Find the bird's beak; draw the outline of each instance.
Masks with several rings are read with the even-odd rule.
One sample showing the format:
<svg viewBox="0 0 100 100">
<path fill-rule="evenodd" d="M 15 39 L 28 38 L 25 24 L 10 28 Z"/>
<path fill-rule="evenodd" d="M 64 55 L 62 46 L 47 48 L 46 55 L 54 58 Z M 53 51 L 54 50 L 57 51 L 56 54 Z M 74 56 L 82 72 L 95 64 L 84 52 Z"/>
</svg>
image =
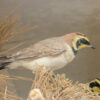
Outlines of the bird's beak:
<svg viewBox="0 0 100 100">
<path fill-rule="evenodd" d="M 91 44 L 88 46 L 93 49 L 97 49 Z"/>
</svg>

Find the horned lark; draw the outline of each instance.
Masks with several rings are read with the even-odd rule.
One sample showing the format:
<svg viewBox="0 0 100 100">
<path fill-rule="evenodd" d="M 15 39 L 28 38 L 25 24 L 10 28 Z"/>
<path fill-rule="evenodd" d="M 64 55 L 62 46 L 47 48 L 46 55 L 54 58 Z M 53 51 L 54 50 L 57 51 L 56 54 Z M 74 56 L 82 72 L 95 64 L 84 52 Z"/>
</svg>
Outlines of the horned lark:
<svg viewBox="0 0 100 100">
<path fill-rule="evenodd" d="M 92 92 L 99 93 L 100 95 L 100 79 L 98 78 L 97 78 L 93 80 L 89 83 L 89 87 L 91 88 Z"/>
<path fill-rule="evenodd" d="M 78 32 L 74 33 L 67 34 L 63 36 L 50 38 L 45 40 L 43 40 L 33 45 L 32 45 L 29 47 L 17 52 L 18 53 L 14 54 L 8 56 L 0 57 L 0 61 L 4 61 L 1 64 L 1 65 L 0 69 L 9 68 L 14 69 L 18 67 L 24 67 L 28 69 L 33 71 L 33 72 L 37 70 L 37 65 L 46 67 L 47 69 L 51 69 L 55 70 L 63 67 L 72 61 L 75 57 L 78 52 L 78 50 L 82 49 L 83 48 L 90 47 L 94 49 L 94 48 L 90 43 L 89 39 L 83 34 Z"/>
</svg>

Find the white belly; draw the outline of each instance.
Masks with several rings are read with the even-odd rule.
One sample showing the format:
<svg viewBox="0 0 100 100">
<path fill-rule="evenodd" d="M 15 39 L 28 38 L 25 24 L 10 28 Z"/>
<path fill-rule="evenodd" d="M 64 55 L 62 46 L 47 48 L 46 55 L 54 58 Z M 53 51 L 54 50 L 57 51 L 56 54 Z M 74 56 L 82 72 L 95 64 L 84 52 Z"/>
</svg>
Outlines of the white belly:
<svg viewBox="0 0 100 100">
<path fill-rule="evenodd" d="M 21 61 L 15 62 L 14 61 L 11 65 L 10 63 L 10 67 L 9 65 L 7 66 L 11 68 L 11 69 L 19 67 L 19 66 L 22 67 L 26 68 L 30 70 L 35 71 L 37 70 L 37 65 L 44 67 L 46 67 L 48 69 L 55 69 L 53 70 L 58 69 L 63 67 L 73 60 L 75 56 L 74 55 L 71 49 L 72 48 L 68 48 L 67 52 L 65 52 L 58 56 L 48 57 L 44 57 L 34 60 L 30 62 Z"/>
<path fill-rule="evenodd" d="M 49 69 L 54 69 L 55 70 L 63 67 L 73 60 L 75 57 L 75 56 L 71 48 L 68 46 L 67 49 L 67 51 L 58 56 L 50 57 L 45 57 L 38 59 L 33 62 L 34 64 L 34 62 L 41 66 L 43 66 Z"/>
<path fill-rule="evenodd" d="M 38 65 L 43 66 L 49 69 L 56 69 L 64 67 L 68 62 L 65 57 L 64 54 L 59 55 L 61 56 L 51 57 L 44 57 L 39 59 L 35 61 Z"/>
</svg>

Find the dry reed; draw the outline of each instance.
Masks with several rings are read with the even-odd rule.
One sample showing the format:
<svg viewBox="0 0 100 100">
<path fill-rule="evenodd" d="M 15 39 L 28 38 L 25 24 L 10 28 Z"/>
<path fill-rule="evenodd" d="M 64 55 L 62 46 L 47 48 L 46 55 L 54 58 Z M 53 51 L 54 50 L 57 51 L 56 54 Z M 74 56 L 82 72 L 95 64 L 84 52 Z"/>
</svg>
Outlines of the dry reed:
<svg viewBox="0 0 100 100">
<path fill-rule="evenodd" d="M 66 78 L 65 74 L 54 74 L 54 72 L 45 70 L 40 68 L 38 72 L 36 72 L 34 81 L 32 86 L 32 90 L 34 89 L 38 89 L 36 88 L 40 89 L 41 92 L 45 98 L 45 100 L 100 100 L 100 96 L 98 94 L 94 94 L 93 91 L 92 93 L 88 86 L 88 82 L 87 84 L 77 83 L 79 82 L 73 83 L 72 82 L 72 81 L 67 78 Z M 34 100 L 33 98 L 32 100 Z"/>
</svg>

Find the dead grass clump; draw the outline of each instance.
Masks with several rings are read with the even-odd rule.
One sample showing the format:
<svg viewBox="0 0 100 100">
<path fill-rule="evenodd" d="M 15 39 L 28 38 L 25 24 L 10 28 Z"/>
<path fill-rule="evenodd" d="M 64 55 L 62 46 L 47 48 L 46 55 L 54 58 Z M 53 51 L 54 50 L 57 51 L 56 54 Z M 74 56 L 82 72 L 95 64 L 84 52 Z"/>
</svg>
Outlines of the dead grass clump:
<svg viewBox="0 0 100 100">
<path fill-rule="evenodd" d="M 45 100 L 100 100 L 100 96 L 97 95 L 99 94 L 95 94 L 91 92 L 88 86 L 88 84 L 83 84 L 76 82 L 78 83 L 73 84 L 72 81 L 71 81 L 67 78 L 66 77 L 64 74 L 57 74 L 57 75 L 55 74 L 51 71 L 47 71 L 43 69 L 39 68 L 41 69 L 37 72 L 36 72 L 34 81 L 32 87 L 32 89 L 38 89 L 36 88 L 40 89 L 40 90 L 45 98 Z"/>
</svg>

